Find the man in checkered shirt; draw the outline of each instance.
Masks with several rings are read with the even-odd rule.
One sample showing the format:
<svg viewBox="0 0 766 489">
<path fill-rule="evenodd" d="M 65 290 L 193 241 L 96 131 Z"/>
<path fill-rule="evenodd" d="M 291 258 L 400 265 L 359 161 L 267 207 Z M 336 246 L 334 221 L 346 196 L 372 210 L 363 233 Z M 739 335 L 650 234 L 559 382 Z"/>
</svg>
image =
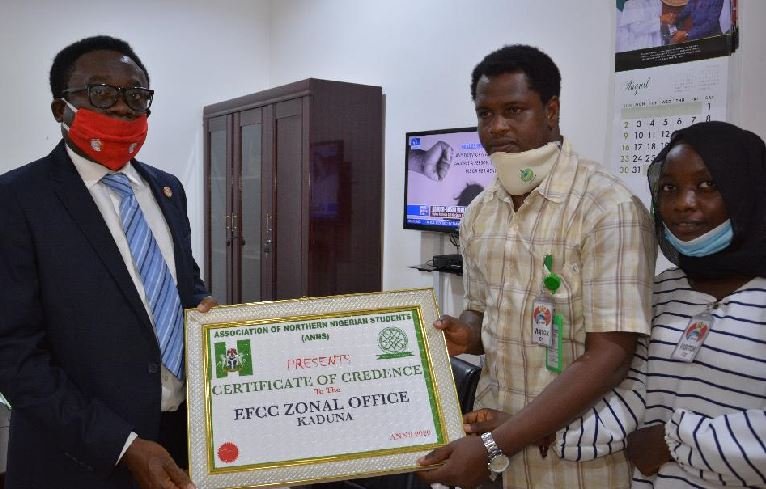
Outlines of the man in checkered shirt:
<svg viewBox="0 0 766 489">
<path fill-rule="evenodd" d="M 476 394 L 476 411 L 465 415 L 466 431 L 474 435 L 453 442 L 419 460 L 420 465 L 444 464 L 421 474 L 422 479 L 470 489 L 501 474 L 505 489 L 548 488 L 599 488 L 620 489 L 630 487 L 630 470 L 622 453 L 585 463 L 566 461 L 545 453 L 546 439 L 598 400 L 625 376 L 633 356 L 638 335 L 650 333 L 652 283 L 656 252 L 652 221 L 644 206 L 614 177 L 597 164 L 580 158 L 559 131 L 560 75 L 555 63 L 544 53 L 530 46 L 512 45 L 490 54 L 473 70 L 471 88 L 477 116 L 479 136 L 497 171 L 496 181 L 476 197 L 466 211 L 459 230 L 464 263 L 465 309 L 459 318 L 442 316 L 434 325 L 444 331 L 450 354 L 484 354 L 482 375 Z M 560 339 L 548 343 L 533 334 L 533 311 L 542 304 L 551 308 Z"/>
</svg>

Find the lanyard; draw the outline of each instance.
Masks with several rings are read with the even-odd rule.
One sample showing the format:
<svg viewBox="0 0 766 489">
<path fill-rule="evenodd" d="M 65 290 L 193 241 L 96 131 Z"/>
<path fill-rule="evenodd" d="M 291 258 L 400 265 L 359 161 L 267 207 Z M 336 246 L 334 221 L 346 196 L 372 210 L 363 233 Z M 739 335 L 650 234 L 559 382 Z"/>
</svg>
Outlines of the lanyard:
<svg viewBox="0 0 766 489">
<path fill-rule="evenodd" d="M 562 370 L 562 332 L 564 321 L 563 315 L 560 312 L 553 315 L 552 326 L 552 333 L 551 344 L 547 347 L 546 364 L 546 369 L 559 374 Z M 546 273 L 543 282 L 544 287 L 548 290 L 554 295 L 561 285 L 561 277 L 552 271 L 553 267 L 553 255 L 547 254 L 544 259 L 543 264 Z"/>
</svg>

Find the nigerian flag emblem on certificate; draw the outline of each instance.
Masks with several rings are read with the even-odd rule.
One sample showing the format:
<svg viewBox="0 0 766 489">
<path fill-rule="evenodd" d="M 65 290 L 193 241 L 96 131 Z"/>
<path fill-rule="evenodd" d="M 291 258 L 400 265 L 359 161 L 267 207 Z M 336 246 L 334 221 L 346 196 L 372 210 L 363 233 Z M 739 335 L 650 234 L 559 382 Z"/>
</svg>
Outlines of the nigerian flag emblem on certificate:
<svg viewBox="0 0 766 489">
<path fill-rule="evenodd" d="M 214 345 L 216 361 L 216 378 L 224 378 L 230 373 L 236 372 L 241 376 L 253 375 L 253 369 L 251 357 L 250 339 L 236 340 L 236 346 L 231 346 L 224 342 L 216 342 Z"/>
</svg>

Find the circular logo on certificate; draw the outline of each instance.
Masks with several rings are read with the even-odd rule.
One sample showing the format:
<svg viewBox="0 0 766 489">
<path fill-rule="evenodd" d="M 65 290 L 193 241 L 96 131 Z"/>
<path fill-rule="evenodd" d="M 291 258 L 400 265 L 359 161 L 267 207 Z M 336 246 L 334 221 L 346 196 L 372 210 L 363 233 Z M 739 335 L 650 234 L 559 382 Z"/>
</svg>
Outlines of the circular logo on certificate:
<svg viewBox="0 0 766 489">
<path fill-rule="evenodd" d="M 395 327 L 386 327 L 379 334 L 378 340 L 381 350 L 387 353 L 398 353 L 404 351 L 408 342 L 407 337 L 404 331 Z"/>
<path fill-rule="evenodd" d="M 229 463 L 234 462 L 238 458 L 239 452 L 238 447 L 233 443 L 229 442 L 225 442 L 218 448 L 217 453 L 220 460 L 225 463 Z"/>
<path fill-rule="evenodd" d="M 412 356 L 411 352 L 405 350 L 408 344 L 408 339 L 406 334 L 402 329 L 395 327 L 386 327 L 378 334 L 378 344 L 380 349 L 383 353 L 376 358 L 381 359 L 385 359 L 398 358 L 406 356 Z"/>
</svg>

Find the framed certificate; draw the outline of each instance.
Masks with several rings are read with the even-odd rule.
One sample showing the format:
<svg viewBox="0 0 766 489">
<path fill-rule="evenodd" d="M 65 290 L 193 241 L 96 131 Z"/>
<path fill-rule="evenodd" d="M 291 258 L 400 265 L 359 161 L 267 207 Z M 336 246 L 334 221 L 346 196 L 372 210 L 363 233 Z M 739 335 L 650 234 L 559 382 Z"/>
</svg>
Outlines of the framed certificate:
<svg viewBox="0 0 766 489">
<path fill-rule="evenodd" d="M 190 476 L 200 489 L 283 486 L 405 472 L 417 469 L 415 461 L 420 456 L 463 436 L 461 415 L 443 335 L 431 325 L 438 315 L 432 288 L 391 292 L 302 299 L 217 307 L 205 314 L 192 310 L 186 310 L 186 346 Z"/>
</svg>

